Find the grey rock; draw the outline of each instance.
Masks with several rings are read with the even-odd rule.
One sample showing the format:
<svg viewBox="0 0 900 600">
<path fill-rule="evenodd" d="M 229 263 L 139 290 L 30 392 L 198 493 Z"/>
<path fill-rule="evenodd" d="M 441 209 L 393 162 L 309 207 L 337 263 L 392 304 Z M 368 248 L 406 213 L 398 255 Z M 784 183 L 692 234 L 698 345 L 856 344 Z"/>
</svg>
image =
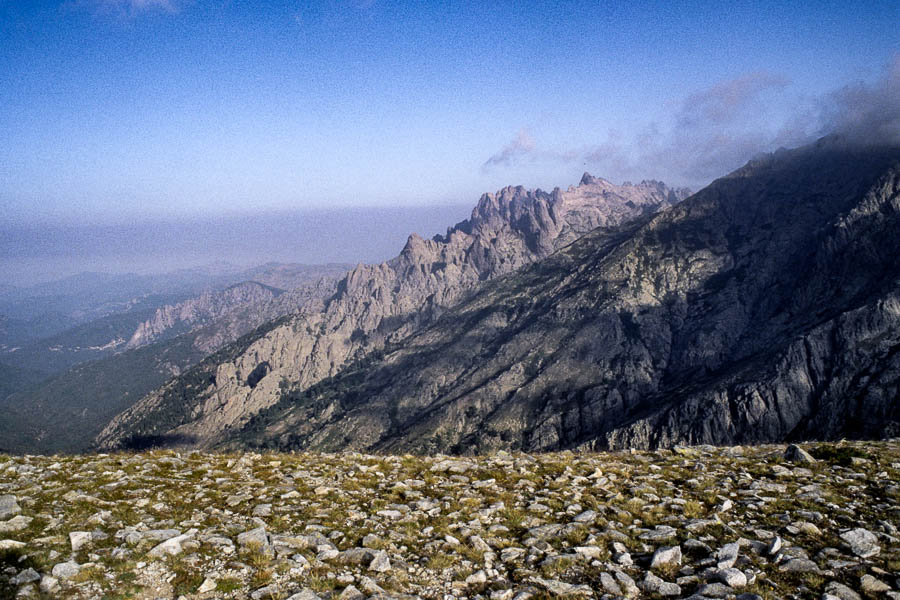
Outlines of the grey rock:
<svg viewBox="0 0 900 600">
<path fill-rule="evenodd" d="M 677 532 L 672 526 L 662 525 L 656 527 L 654 530 L 640 534 L 638 538 L 645 541 L 654 542 L 662 542 L 673 538 Z"/>
<path fill-rule="evenodd" d="M 72 578 L 80 572 L 80 566 L 73 561 L 68 561 L 54 565 L 51 571 L 51 575 L 58 580 L 66 580 Z"/>
<path fill-rule="evenodd" d="M 10 533 L 24 530 L 30 525 L 34 518 L 25 516 L 20 514 L 6 521 L 0 521 L 0 533 Z"/>
<path fill-rule="evenodd" d="M 484 570 L 479 570 L 465 578 L 465 582 L 470 585 L 478 585 L 486 583 L 487 579 L 487 576 Z"/>
<path fill-rule="evenodd" d="M 797 445 L 791 444 L 786 449 L 784 453 L 784 459 L 794 463 L 809 464 L 814 464 L 817 462 L 815 458 Z"/>
<path fill-rule="evenodd" d="M 817 573 L 820 571 L 817 564 L 811 560 L 802 558 L 792 558 L 779 565 L 778 570 L 784 572 L 807 573 Z"/>
<path fill-rule="evenodd" d="M 709 545 L 696 539 L 691 538 L 686 540 L 682 545 L 687 552 L 702 555 L 707 555 L 711 554 L 712 550 Z"/>
<path fill-rule="evenodd" d="M 204 594 L 212 591 L 217 589 L 217 582 L 216 578 L 212 577 L 206 577 L 197 590 L 197 593 Z"/>
<path fill-rule="evenodd" d="M 604 554 L 602 549 L 596 546 L 578 546 L 573 549 L 576 554 L 584 557 L 588 559 L 600 559 Z"/>
<path fill-rule="evenodd" d="M 174 556 L 183 553 L 183 544 L 193 538 L 192 534 L 184 534 L 171 538 L 170 538 L 154 547 L 148 552 L 148 555 L 153 557 Z"/>
<path fill-rule="evenodd" d="M 91 532 L 80 531 L 69 532 L 69 537 L 72 550 L 76 552 L 85 546 L 91 543 L 93 538 Z"/>
<path fill-rule="evenodd" d="M 237 536 L 237 542 L 240 547 L 247 547 L 254 546 L 258 548 L 263 548 L 269 545 L 269 537 L 267 534 L 265 527 L 257 527 L 257 528 L 243 532 Z"/>
<path fill-rule="evenodd" d="M 156 542 L 161 542 L 172 538 L 181 535 L 181 531 L 177 529 L 154 529 L 141 532 L 137 532 L 139 539 L 144 539 Z"/>
<path fill-rule="evenodd" d="M 729 587 L 738 589 L 746 586 L 748 581 L 746 575 L 740 570 L 732 567 L 730 568 L 721 569 L 717 574 L 717 579 Z"/>
<path fill-rule="evenodd" d="M 640 590 L 633 578 L 623 571 L 621 570 L 615 570 L 614 573 L 616 580 L 622 589 L 627 599 L 628 598 L 632 598 L 640 594 Z"/>
<path fill-rule="evenodd" d="M 21 509 L 18 503 L 15 495 L 0 495 L 0 520 L 4 520 L 14 516 L 20 513 Z"/>
<path fill-rule="evenodd" d="M 58 578 L 50 575 L 43 575 L 41 579 L 39 586 L 40 591 L 46 594 L 52 594 L 56 593 L 59 589 L 59 583 Z"/>
<path fill-rule="evenodd" d="M 385 590 L 380 587 L 374 580 L 366 576 L 360 576 L 358 582 L 362 592 L 369 596 L 382 595 L 386 594 Z"/>
<path fill-rule="evenodd" d="M 512 562 L 518 560 L 525 555 L 525 550 L 521 548 L 513 547 L 509 547 L 503 549 L 500 554 L 500 558 L 502 562 L 507 563 Z"/>
<path fill-rule="evenodd" d="M 13 585 L 18 586 L 41 580 L 41 576 L 34 568 L 27 568 L 16 575 L 10 580 Z"/>
<path fill-rule="evenodd" d="M 586 510 L 577 515 L 573 519 L 573 521 L 579 523 L 590 523 L 594 522 L 598 515 L 597 511 L 590 510 Z"/>
<path fill-rule="evenodd" d="M 886 592 L 891 590 L 890 586 L 869 574 L 865 574 L 860 579 L 860 589 L 864 592 L 875 594 Z"/>
<path fill-rule="evenodd" d="M 682 553 L 679 546 L 672 547 L 659 547 L 654 553 L 651 560 L 651 569 L 657 569 L 669 566 L 680 566 L 682 559 Z"/>
<path fill-rule="evenodd" d="M 604 592 L 617 596 L 623 596 L 624 594 L 613 576 L 606 572 L 602 572 L 600 575 L 600 582 Z"/>
<path fill-rule="evenodd" d="M 825 588 L 825 592 L 841 600 L 863 600 L 857 592 L 840 582 L 832 581 L 827 584 Z"/>
<path fill-rule="evenodd" d="M 480 552 L 487 552 L 491 551 L 491 547 L 478 535 L 470 536 L 468 540 L 473 549 Z"/>
<path fill-rule="evenodd" d="M 383 550 L 376 552 L 369 565 L 369 570 L 381 573 L 389 572 L 391 569 L 391 563 L 387 553 Z"/>
<path fill-rule="evenodd" d="M 321 598 L 312 590 L 308 588 L 304 588 L 304 589 L 297 593 L 290 596 L 287 600 L 321 600 Z"/>
<path fill-rule="evenodd" d="M 251 600 L 279 600 L 282 596 L 283 591 L 278 585 L 271 585 L 265 586 L 254 591 L 250 595 Z"/>
<path fill-rule="evenodd" d="M 1 496 L 0 497 L 0 520 L 8 519 L 22 512 L 22 508 L 20 507 L 17 498 L 11 494 L 6 494 Z"/>
<path fill-rule="evenodd" d="M 665 581 L 654 574 L 648 571 L 645 576 L 641 584 L 643 590 L 651 594 L 657 594 L 663 596 L 677 596 L 681 595 L 681 587 L 677 584 Z"/>
<path fill-rule="evenodd" d="M 697 594 L 704 597 L 713 598 L 726 598 L 734 594 L 734 590 L 725 584 L 716 582 L 717 583 L 710 583 L 702 585 L 697 589 Z"/>
<path fill-rule="evenodd" d="M 725 545 L 720 548 L 716 556 L 717 562 L 717 567 L 720 569 L 727 569 L 733 567 L 735 564 L 739 555 L 740 547 L 736 541 Z"/>
<path fill-rule="evenodd" d="M 341 564 L 358 566 L 363 565 L 369 565 L 370 563 L 376 555 L 376 551 L 366 548 L 357 547 L 359 548 L 352 548 L 339 553 L 336 560 Z"/>
<path fill-rule="evenodd" d="M 547 579 L 535 576 L 530 579 L 532 581 L 553 595 L 565 597 L 576 596 L 580 596 L 593 597 L 593 592 L 588 585 L 575 585 L 557 580 Z"/>
<path fill-rule="evenodd" d="M 365 595 L 353 585 L 349 585 L 342 591 L 338 597 L 339 600 L 365 600 Z"/>
<path fill-rule="evenodd" d="M 615 563 L 620 565 L 624 567 L 632 566 L 634 564 L 630 552 L 622 552 L 614 554 L 613 559 Z"/>
<path fill-rule="evenodd" d="M 869 558 L 878 555 L 880 551 L 880 547 L 877 536 L 872 532 L 862 528 L 856 528 L 840 534 L 840 538 L 846 543 L 853 554 L 862 558 Z"/>
</svg>

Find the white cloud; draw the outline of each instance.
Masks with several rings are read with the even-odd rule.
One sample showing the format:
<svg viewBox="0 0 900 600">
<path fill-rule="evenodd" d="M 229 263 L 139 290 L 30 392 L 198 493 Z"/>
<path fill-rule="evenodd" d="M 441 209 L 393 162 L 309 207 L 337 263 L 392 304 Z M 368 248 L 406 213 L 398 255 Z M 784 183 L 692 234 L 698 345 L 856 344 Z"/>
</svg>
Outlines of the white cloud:
<svg viewBox="0 0 900 600">
<path fill-rule="evenodd" d="M 485 161 L 482 168 L 487 169 L 498 166 L 507 166 L 523 157 L 528 155 L 534 151 L 535 147 L 535 142 L 527 130 L 523 128 L 521 128 L 514 139 Z"/>
</svg>

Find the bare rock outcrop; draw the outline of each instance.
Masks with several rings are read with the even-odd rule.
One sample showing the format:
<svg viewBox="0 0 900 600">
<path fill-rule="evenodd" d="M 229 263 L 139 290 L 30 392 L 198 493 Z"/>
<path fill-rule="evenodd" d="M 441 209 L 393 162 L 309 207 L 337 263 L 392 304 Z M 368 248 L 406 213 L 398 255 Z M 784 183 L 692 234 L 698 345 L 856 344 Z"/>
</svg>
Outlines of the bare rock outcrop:
<svg viewBox="0 0 900 600">
<path fill-rule="evenodd" d="M 338 285 L 336 294 L 319 310 L 304 310 L 265 333 L 213 357 L 141 401 L 114 419 L 96 440 L 101 447 L 118 446 L 131 435 L 166 434 L 188 436 L 202 446 L 219 441 L 226 429 L 242 426 L 254 413 L 279 401 L 285 388 L 305 388 L 339 372 L 349 362 L 406 336 L 438 318 L 449 307 L 461 301 L 481 283 L 512 272 L 544 257 L 595 228 L 615 228 L 670 206 L 686 196 L 686 190 L 671 190 L 657 181 L 621 186 L 587 176 L 580 185 L 549 193 L 512 186 L 481 198 L 470 218 L 429 241 L 413 234 L 398 257 L 379 265 L 358 265 Z M 263 363 L 269 364 L 267 375 L 251 386 L 247 378 Z"/>
<path fill-rule="evenodd" d="M 893 436 L 900 430 L 900 266 L 895 249 L 900 233 L 900 148 L 852 149 L 825 139 L 817 145 L 757 160 L 639 227 L 595 230 L 536 264 L 481 286 L 478 293 L 402 340 L 390 340 L 387 349 L 309 390 L 295 389 L 230 438 L 233 445 L 307 449 L 476 453 L 512 448 L 533 451 L 672 446 L 678 444 L 727 444 L 822 438 Z"/>
</svg>

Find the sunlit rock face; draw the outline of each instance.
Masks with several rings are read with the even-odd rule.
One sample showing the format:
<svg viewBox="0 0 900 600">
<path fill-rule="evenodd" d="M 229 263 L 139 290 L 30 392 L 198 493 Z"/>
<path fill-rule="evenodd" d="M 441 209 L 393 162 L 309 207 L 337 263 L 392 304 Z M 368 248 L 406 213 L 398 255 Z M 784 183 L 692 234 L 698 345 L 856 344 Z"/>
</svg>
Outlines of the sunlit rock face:
<svg viewBox="0 0 900 600">
<path fill-rule="evenodd" d="M 265 333 L 225 352 L 234 358 L 205 361 L 196 371 L 167 385 L 118 417 L 97 440 L 103 445 L 115 444 L 137 431 L 158 433 L 170 425 L 204 445 L 220 440 L 224 429 L 241 426 L 252 415 L 277 401 L 286 387 L 309 386 L 340 371 L 351 360 L 411 334 L 466 297 L 483 282 L 507 274 L 543 258 L 593 229 L 611 230 L 669 207 L 687 196 L 687 190 L 672 190 L 657 181 L 618 186 L 586 174 L 580 185 L 550 193 L 513 186 L 481 197 L 470 218 L 429 241 L 413 234 L 398 257 L 379 265 L 359 265 L 338 284 L 336 293 L 323 308 L 305 307 L 299 314 Z M 247 377 L 264 361 L 271 367 L 266 376 L 250 387 Z M 159 410 L 169 415 L 163 420 L 153 418 Z"/>
</svg>

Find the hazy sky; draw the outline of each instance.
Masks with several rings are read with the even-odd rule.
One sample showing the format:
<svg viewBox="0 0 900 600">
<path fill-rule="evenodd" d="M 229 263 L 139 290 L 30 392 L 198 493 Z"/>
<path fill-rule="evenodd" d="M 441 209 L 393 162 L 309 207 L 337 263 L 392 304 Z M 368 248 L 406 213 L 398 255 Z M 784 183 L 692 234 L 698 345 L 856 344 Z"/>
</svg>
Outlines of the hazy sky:
<svg viewBox="0 0 900 600">
<path fill-rule="evenodd" d="M 512 183 L 547 189 L 574 184 L 584 169 L 613 180 L 651 178 L 696 186 L 737 166 L 758 151 L 804 139 L 820 128 L 822 106 L 843 87 L 880 85 L 900 49 L 900 2 L 883 2 L 389 2 L 374 1 L 268 2 L 185 0 L 70 0 L 63 2 L 0 0 L 0 201 L 4 223 L 41 220 L 87 223 L 321 207 L 475 203 L 479 194 Z"/>
<path fill-rule="evenodd" d="M 223 262 L 246 267 L 271 262 L 302 262 L 306 264 L 376 262 L 390 259 L 400 253 L 411 231 L 427 236 L 446 232 L 447 227 L 468 217 L 472 207 L 463 205 L 318 209 L 287 211 L 264 211 L 256 215 L 186 218 L 181 221 L 141 219 L 131 224 L 39 224 L 8 226 L 0 225 L 0 284 L 28 285 L 88 271 L 93 272 L 151 274 Z"/>
</svg>

